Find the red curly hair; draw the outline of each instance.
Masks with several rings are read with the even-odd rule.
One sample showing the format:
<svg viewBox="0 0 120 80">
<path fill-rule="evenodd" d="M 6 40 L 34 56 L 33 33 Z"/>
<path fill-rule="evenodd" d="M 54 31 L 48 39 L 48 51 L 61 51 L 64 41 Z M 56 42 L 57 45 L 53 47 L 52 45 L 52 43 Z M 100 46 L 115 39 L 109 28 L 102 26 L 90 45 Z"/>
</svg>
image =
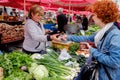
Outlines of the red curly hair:
<svg viewBox="0 0 120 80">
<path fill-rule="evenodd" d="M 117 5 L 112 1 L 110 0 L 102 0 L 100 1 L 96 1 L 95 3 L 88 7 L 88 10 L 92 11 L 93 13 L 97 14 L 97 17 L 101 19 L 103 23 L 106 23 L 104 24 L 111 22 L 113 22 L 117 20 L 119 14 L 117 13 L 119 12 L 118 9 Z"/>
<path fill-rule="evenodd" d="M 120 19 L 120 15 L 119 13 L 118 19 Z"/>
</svg>

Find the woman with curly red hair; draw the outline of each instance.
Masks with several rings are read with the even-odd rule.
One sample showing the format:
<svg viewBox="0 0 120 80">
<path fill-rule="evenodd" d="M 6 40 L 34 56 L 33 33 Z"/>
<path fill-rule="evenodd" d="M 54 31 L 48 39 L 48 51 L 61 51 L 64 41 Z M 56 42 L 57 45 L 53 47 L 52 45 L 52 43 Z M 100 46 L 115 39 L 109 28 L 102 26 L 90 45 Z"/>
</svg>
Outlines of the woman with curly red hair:
<svg viewBox="0 0 120 80">
<path fill-rule="evenodd" d="M 101 30 L 96 33 L 90 36 L 83 36 L 69 35 L 65 35 L 62 37 L 61 38 L 65 40 L 67 39 L 68 40 L 76 42 L 90 41 L 95 43 L 96 48 L 94 48 L 87 43 L 88 49 L 86 49 L 91 55 L 93 57 L 100 63 L 98 67 L 98 75 L 95 77 L 99 78 L 94 80 L 119 80 L 120 80 L 120 44 L 120 31 L 114 24 L 114 23 L 117 19 L 119 14 L 118 15 L 118 11 L 119 13 L 117 5 L 112 1 L 110 0 L 100 0 L 102 1 L 97 1 L 89 7 L 89 10 L 91 10 L 93 14 L 92 20 L 93 19 L 96 25 L 100 26 Z M 109 78 L 104 68 L 103 69 L 103 65 L 105 66 L 107 70 L 110 75 L 111 79 L 109 79 Z M 80 75 L 74 80 L 81 80 Z M 84 80 L 86 79 L 81 79 Z"/>
</svg>

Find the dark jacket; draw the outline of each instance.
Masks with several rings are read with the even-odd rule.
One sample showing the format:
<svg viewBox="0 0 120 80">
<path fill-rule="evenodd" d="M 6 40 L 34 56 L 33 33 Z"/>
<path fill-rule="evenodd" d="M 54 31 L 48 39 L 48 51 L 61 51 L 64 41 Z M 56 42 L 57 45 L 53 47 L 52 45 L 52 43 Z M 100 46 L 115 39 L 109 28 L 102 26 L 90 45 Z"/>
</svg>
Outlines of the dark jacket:
<svg viewBox="0 0 120 80">
<path fill-rule="evenodd" d="M 57 16 L 58 28 L 59 31 L 61 32 L 65 32 L 64 27 L 67 23 L 68 21 L 65 15 L 63 14 L 61 14 Z"/>
</svg>

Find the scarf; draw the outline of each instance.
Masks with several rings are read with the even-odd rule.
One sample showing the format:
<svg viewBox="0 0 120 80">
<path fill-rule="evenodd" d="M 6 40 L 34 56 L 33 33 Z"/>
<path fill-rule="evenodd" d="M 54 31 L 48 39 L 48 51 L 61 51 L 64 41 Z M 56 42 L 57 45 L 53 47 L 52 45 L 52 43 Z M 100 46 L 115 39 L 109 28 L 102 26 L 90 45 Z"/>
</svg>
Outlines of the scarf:
<svg viewBox="0 0 120 80">
<path fill-rule="evenodd" d="M 99 42 L 102 38 L 107 30 L 112 27 L 113 23 L 113 22 L 109 23 L 108 23 L 99 31 L 98 32 L 94 38 L 94 41 L 96 48 Z"/>
</svg>

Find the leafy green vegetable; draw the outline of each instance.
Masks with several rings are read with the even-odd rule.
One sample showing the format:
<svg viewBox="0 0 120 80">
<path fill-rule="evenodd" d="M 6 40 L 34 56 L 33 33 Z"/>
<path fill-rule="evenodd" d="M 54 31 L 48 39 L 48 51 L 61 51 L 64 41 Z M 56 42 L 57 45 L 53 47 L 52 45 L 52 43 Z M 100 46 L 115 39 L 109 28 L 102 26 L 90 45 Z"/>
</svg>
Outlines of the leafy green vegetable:
<svg viewBox="0 0 120 80">
<path fill-rule="evenodd" d="M 71 68 L 64 66 L 64 63 L 59 61 L 58 60 L 58 56 L 59 56 L 57 52 L 56 54 L 56 52 L 52 50 L 53 51 L 49 51 L 48 54 L 43 55 L 44 58 L 38 59 L 37 60 L 37 64 L 42 65 L 43 65 L 48 69 L 49 73 L 49 77 L 60 77 L 63 78 L 60 76 L 66 75 L 70 75 L 71 73 Z M 61 80 L 63 80 L 62 78 Z"/>
<path fill-rule="evenodd" d="M 48 77 L 48 72 L 47 68 L 43 65 L 34 65 L 30 67 L 29 70 L 30 74 L 36 79 L 34 80 L 43 80 L 43 78 Z"/>
<path fill-rule="evenodd" d="M 15 71 L 7 77 L 2 80 L 32 80 L 32 75 L 31 75 L 28 73 L 21 70 L 16 70 L 18 71 L 13 70 Z"/>
<path fill-rule="evenodd" d="M 67 80 L 65 79 L 64 79 L 58 76 L 55 76 L 51 77 L 46 77 L 42 79 L 44 80 Z"/>
<path fill-rule="evenodd" d="M 98 31 L 99 29 L 100 31 L 100 27 L 95 25 L 91 25 L 87 31 L 85 31 L 85 35 L 90 35 Z"/>
<path fill-rule="evenodd" d="M 2 55 L 0 55 L 0 68 L 1 66 L 4 70 L 4 78 L 11 77 L 9 76 L 16 73 L 13 72 L 18 71 L 19 73 L 20 68 L 23 66 L 27 66 L 27 67 L 32 65 L 30 64 L 34 61 L 30 58 L 30 56 L 22 52 L 18 51 L 14 51 L 10 53 L 5 53 Z M 21 75 L 22 77 L 22 74 Z"/>
<path fill-rule="evenodd" d="M 78 62 L 80 67 L 81 67 L 85 64 L 86 60 L 85 56 L 81 55 L 80 55 L 76 57 L 77 62 Z"/>
<path fill-rule="evenodd" d="M 79 48 L 79 43 L 73 43 L 69 48 L 68 54 L 69 53 L 73 55 L 76 55 L 76 52 Z"/>
</svg>

